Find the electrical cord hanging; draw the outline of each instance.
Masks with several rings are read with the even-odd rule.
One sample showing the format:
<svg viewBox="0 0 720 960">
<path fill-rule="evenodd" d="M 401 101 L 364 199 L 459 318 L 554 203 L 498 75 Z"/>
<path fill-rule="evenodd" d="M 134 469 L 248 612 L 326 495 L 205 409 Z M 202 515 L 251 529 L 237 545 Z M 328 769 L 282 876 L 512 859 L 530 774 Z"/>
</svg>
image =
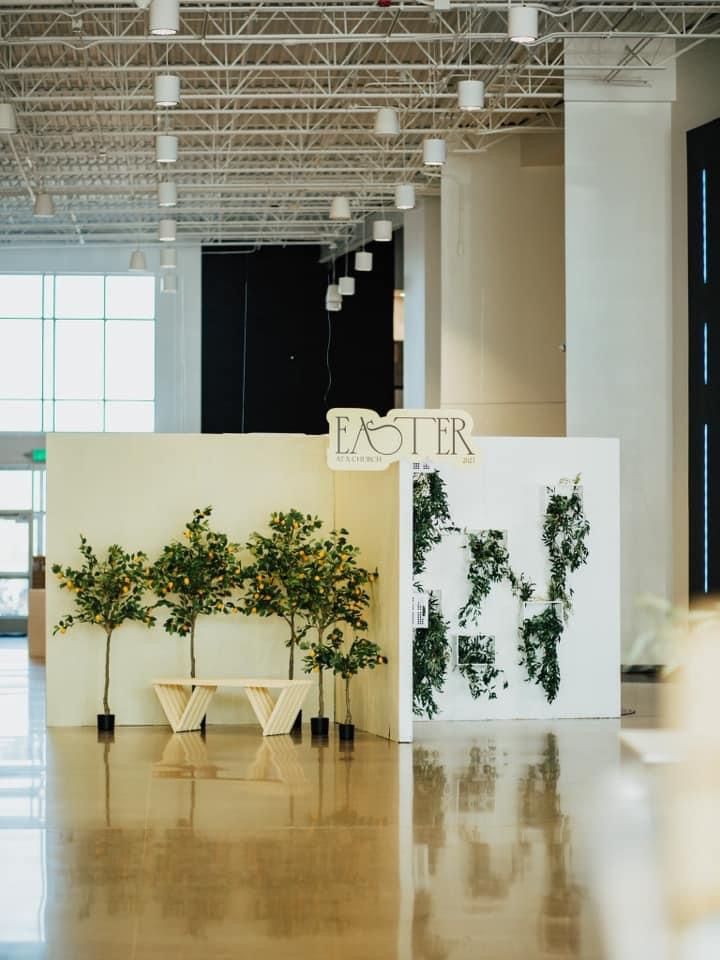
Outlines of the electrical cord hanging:
<svg viewBox="0 0 720 960">
<path fill-rule="evenodd" d="M 330 358 L 332 331 L 332 325 L 330 311 L 326 311 L 328 329 L 326 355 L 327 384 L 323 399 L 323 405 L 327 411 L 328 400 L 332 384 L 332 374 Z"/>
</svg>

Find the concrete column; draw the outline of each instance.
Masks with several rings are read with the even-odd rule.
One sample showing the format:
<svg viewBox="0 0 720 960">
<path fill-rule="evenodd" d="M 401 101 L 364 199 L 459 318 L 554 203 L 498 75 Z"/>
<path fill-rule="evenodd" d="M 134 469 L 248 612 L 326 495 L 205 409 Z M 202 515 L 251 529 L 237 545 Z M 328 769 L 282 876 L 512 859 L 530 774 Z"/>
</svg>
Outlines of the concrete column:
<svg viewBox="0 0 720 960">
<path fill-rule="evenodd" d="M 435 408 L 440 406 L 440 298 L 441 264 L 440 197 L 427 197 L 422 199 L 414 209 L 406 212 L 404 218 L 404 287 L 405 295 L 404 392 L 404 407 L 409 408 Z"/>
</svg>

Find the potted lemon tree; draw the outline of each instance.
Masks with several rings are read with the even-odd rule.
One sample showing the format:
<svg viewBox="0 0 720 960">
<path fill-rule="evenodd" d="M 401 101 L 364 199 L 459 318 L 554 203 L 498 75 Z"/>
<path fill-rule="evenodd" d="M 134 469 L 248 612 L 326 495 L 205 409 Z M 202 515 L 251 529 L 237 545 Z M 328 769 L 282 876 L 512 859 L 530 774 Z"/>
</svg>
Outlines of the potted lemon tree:
<svg viewBox="0 0 720 960">
<path fill-rule="evenodd" d="M 127 621 L 139 621 L 150 627 L 156 621 L 151 612 L 153 608 L 144 601 L 147 586 L 146 573 L 146 556 L 143 552 L 129 553 L 117 544 L 110 545 L 104 558 L 98 557 L 85 536 L 81 536 L 79 549 L 83 559 L 81 567 L 64 566 L 54 563 L 51 570 L 59 580 L 59 587 L 73 596 L 76 611 L 61 618 L 53 629 L 53 634 L 64 634 L 74 625 L 80 623 L 90 624 L 102 630 L 105 636 L 105 661 L 103 699 L 103 713 L 97 715 L 98 732 L 113 733 L 116 716 L 111 711 L 109 699 L 111 642 L 115 631 Z"/>
<path fill-rule="evenodd" d="M 324 671 L 332 667 L 335 655 L 342 642 L 342 625 L 350 626 L 356 633 L 367 630 L 368 625 L 363 616 L 370 602 L 369 585 L 376 576 L 358 564 L 359 549 L 350 543 L 347 529 L 333 530 L 326 538 L 314 541 L 307 550 L 302 569 L 306 586 L 306 597 L 303 616 L 313 636 L 312 641 L 303 640 L 303 646 L 310 650 L 304 659 L 305 672 L 318 672 L 318 716 L 311 718 L 311 731 L 313 735 L 328 736 L 329 722 L 324 710 Z"/>
<path fill-rule="evenodd" d="M 332 661 L 332 667 L 334 674 L 338 675 L 343 679 L 345 688 L 345 720 L 339 724 L 339 740 L 344 741 L 353 740 L 355 728 L 352 717 L 350 699 L 350 683 L 353 677 L 363 669 L 373 669 L 380 664 L 387 664 L 387 657 L 382 654 L 379 645 L 363 637 L 354 637 L 350 647 L 346 650 L 336 647 Z"/>
<path fill-rule="evenodd" d="M 211 506 L 203 509 L 195 509 L 191 521 L 186 524 L 181 539 L 172 541 L 164 547 L 159 557 L 149 568 L 149 580 L 158 599 L 156 606 L 168 608 L 169 612 L 163 627 L 169 634 L 189 638 L 189 655 L 190 677 L 196 678 L 196 655 L 195 642 L 198 617 L 234 613 L 238 608 L 233 599 L 233 594 L 241 585 L 243 577 L 242 567 L 238 554 L 240 546 L 230 541 L 226 534 L 214 531 L 210 526 Z"/>
</svg>

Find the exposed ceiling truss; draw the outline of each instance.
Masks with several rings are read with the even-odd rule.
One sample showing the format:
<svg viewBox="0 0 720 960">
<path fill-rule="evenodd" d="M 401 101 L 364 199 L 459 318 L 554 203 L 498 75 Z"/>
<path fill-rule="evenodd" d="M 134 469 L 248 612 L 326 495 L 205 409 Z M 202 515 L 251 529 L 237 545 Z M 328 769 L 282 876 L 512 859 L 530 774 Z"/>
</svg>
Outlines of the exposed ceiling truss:
<svg viewBox="0 0 720 960">
<path fill-rule="evenodd" d="M 562 130 L 563 85 L 566 69 L 563 56 L 564 40 L 577 37 L 623 40 L 625 55 L 592 68 L 592 76 L 610 83 L 626 82 L 633 71 L 663 69 L 667 39 L 677 40 L 676 54 L 701 41 L 720 39 L 719 3 L 630 0 L 541 3 L 539 41 L 527 47 L 507 41 L 507 0 L 471 3 L 408 2 L 383 8 L 363 0 L 181 3 L 181 33 L 168 39 L 148 36 L 147 12 L 132 2 L 103 3 L 0 0 L 0 101 L 11 101 L 18 116 L 18 134 L 0 137 L 0 242 L 156 242 L 159 217 L 175 216 L 179 239 L 207 243 L 317 243 L 342 245 L 369 215 L 392 209 L 395 184 L 411 181 L 420 195 L 437 192 L 440 174 L 422 166 L 422 140 L 429 136 L 445 136 L 453 151 L 478 151 L 511 134 Z M 470 77 L 486 81 L 485 110 L 469 113 L 456 109 L 457 81 Z M 168 72 L 181 77 L 181 103 L 175 108 L 156 108 L 153 99 L 153 76 Z M 398 109 L 402 128 L 398 137 L 379 137 L 373 131 L 375 112 L 384 105 Z M 178 163 L 166 167 L 155 160 L 155 136 L 164 131 L 179 137 Z M 172 212 L 157 207 L 157 185 L 162 176 L 177 181 L 179 202 Z M 328 220 L 329 200 L 338 193 L 350 197 L 354 221 L 344 224 Z M 55 199 L 56 216 L 46 221 L 32 216 L 32 196 L 43 190 Z"/>
</svg>

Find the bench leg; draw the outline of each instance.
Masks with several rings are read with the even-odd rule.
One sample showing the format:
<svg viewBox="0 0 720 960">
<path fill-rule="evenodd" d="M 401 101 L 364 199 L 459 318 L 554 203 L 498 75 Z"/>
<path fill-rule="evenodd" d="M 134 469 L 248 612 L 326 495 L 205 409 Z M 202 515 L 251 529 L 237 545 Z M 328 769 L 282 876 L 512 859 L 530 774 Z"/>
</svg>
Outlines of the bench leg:
<svg viewBox="0 0 720 960">
<path fill-rule="evenodd" d="M 263 727 L 263 736 L 287 734 L 291 731 L 293 724 L 307 692 L 307 686 L 292 686 L 283 689 L 271 713 Z"/>
</svg>

